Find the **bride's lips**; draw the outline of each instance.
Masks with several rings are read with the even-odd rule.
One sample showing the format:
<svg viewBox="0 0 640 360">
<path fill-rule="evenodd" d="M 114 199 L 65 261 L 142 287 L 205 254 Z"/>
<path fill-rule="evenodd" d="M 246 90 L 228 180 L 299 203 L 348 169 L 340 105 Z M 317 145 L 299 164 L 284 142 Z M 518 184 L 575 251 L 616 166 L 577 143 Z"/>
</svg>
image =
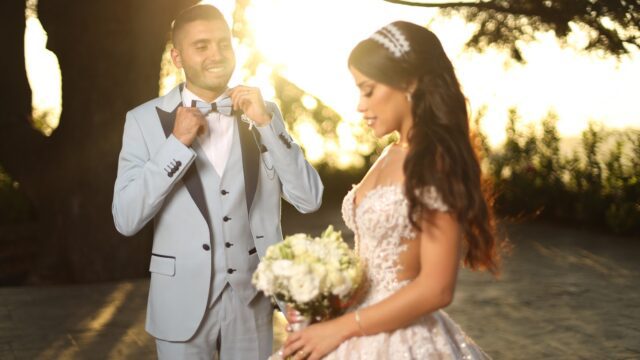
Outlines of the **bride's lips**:
<svg viewBox="0 0 640 360">
<path fill-rule="evenodd" d="M 365 117 L 364 119 L 368 126 L 370 126 L 370 127 L 374 125 L 376 121 L 376 117 Z"/>
</svg>

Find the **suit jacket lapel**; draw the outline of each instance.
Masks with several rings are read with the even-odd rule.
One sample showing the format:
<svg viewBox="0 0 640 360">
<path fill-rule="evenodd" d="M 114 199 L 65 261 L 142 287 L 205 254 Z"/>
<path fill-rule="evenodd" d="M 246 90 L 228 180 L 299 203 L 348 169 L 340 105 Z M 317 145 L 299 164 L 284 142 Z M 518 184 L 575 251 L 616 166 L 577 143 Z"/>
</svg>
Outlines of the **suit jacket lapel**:
<svg viewBox="0 0 640 360">
<path fill-rule="evenodd" d="M 257 187 L 259 172 L 259 167 L 260 155 L 256 138 L 254 137 L 257 132 L 255 129 L 250 130 L 246 123 L 242 122 L 240 116 L 236 115 L 237 126 L 240 140 L 245 187 L 245 193 L 248 213 L 250 213 L 251 207 Z"/>
<path fill-rule="evenodd" d="M 182 179 L 187 189 L 208 225 L 211 234 L 211 227 L 209 213 L 206 203 L 203 185 L 200 177 L 198 174 L 196 166 L 194 162 L 189 168 Z M 178 107 L 177 107 L 171 112 L 167 112 L 157 107 L 156 109 L 163 129 L 166 137 L 170 136 L 172 132 Z"/>
</svg>

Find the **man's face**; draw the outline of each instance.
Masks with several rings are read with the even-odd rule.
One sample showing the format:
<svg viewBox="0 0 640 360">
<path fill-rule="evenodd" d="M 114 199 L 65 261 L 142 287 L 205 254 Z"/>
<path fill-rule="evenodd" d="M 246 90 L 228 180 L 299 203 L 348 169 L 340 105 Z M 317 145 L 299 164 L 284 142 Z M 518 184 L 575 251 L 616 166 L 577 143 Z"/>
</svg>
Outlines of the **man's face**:
<svg viewBox="0 0 640 360">
<path fill-rule="evenodd" d="M 225 21 L 221 20 L 208 21 L 204 20 L 198 20 L 186 24 L 176 35 L 174 47 L 171 54 L 175 65 L 184 70 L 189 89 L 201 97 L 206 94 L 220 94 L 226 87 L 235 67 L 235 56 L 231 42 L 231 33 Z"/>
</svg>

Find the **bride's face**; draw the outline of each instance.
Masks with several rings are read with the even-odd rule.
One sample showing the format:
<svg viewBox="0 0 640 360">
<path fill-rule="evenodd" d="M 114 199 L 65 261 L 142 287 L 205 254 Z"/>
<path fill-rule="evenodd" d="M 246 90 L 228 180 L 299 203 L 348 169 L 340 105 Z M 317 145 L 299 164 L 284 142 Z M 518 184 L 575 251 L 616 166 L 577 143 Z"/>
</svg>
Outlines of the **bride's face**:
<svg viewBox="0 0 640 360">
<path fill-rule="evenodd" d="M 360 91 L 359 101 L 357 110 L 363 114 L 364 120 L 373 131 L 376 137 L 382 137 L 394 131 L 399 131 L 402 135 L 407 131 L 411 123 L 411 104 L 407 98 L 406 93 L 400 90 L 375 81 L 365 76 L 351 65 L 350 70 L 354 78 L 356 84 Z"/>
</svg>

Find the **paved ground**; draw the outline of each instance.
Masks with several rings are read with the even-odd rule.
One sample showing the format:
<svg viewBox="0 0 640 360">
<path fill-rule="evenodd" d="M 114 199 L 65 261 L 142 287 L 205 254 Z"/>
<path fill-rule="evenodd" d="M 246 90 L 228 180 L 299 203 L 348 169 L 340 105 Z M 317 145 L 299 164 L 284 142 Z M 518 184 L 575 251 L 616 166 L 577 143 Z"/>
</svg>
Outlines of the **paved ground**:
<svg viewBox="0 0 640 360">
<path fill-rule="evenodd" d="M 514 248 L 511 256 L 506 259 L 503 276 L 497 281 L 485 274 L 478 274 L 465 271 L 461 273 L 455 300 L 447 311 L 494 359 L 640 359 L 640 241 L 590 234 L 586 232 L 537 224 L 507 225 Z M 0 359 L 155 359 L 153 341 L 143 330 L 148 280 L 138 280 L 80 286 L 0 288 Z M 341 224 L 338 212 L 328 207 L 323 213 L 303 216 L 288 215 L 284 222 L 287 233 L 303 231 L 318 233 L 329 223 Z"/>
</svg>

